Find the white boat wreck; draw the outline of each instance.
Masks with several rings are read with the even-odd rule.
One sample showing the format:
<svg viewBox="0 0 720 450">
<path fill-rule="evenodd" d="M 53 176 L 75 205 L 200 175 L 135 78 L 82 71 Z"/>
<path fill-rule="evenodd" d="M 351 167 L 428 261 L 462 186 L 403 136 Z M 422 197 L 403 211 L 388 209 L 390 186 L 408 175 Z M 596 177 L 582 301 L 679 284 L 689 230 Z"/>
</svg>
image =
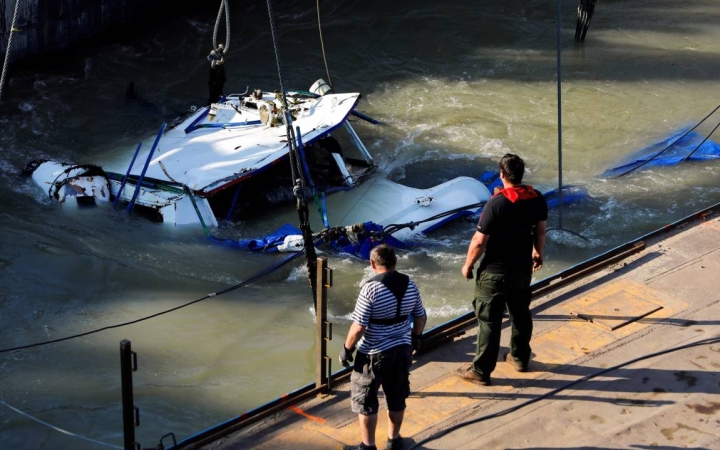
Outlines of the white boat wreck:
<svg viewBox="0 0 720 450">
<path fill-rule="evenodd" d="M 267 202 L 289 200 L 292 196 L 289 163 L 289 147 L 283 105 L 288 105 L 303 165 L 303 171 L 312 188 L 312 194 L 321 195 L 335 191 L 360 191 L 354 200 L 351 192 L 338 193 L 339 201 L 327 201 L 325 226 L 339 226 L 368 221 L 383 225 L 412 222 L 418 225 L 399 231 L 399 239 L 432 229 L 447 221 L 448 217 L 427 220 L 445 212 L 454 211 L 453 216 L 477 212 L 480 204 L 491 197 L 487 188 L 481 181 L 468 177 L 459 177 L 430 189 L 420 190 L 394 183 L 376 172 L 377 165 L 348 120 L 351 115 L 368 119 L 355 110 L 360 99 L 360 93 L 331 94 L 322 80 L 318 80 L 308 92 L 288 91 L 284 102 L 279 93 L 255 91 L 227 96 L 223 102 L 197 109 L 167 128 L 163 125 L 152 143 L 135 151 L 130 162 L 101 168 L 95 165 L 33 160 L 25 171 L 50 198 L 60 203 L 110 203 L 150 215 L 159 221 L 174 225 L 201 224 L 207 230 L 224 222 L 251 215 L 255 199 Z M 372 183 L 362 183 L 366 178 L 373 178 Z"/>
</svg>

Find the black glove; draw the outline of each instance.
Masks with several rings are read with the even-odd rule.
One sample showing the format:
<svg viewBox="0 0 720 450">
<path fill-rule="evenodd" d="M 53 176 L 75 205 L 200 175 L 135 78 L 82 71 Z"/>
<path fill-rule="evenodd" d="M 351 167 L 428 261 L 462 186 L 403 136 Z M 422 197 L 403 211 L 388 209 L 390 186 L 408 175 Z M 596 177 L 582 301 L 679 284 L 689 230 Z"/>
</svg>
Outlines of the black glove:
<svg viewBox="0 0 720 450">
<path fill-rule="evenodd" d="M 421 334 L 419 335 L 413 333 L 411 334 L 412 346 L 412 353 L 416 353 L 421 350 L 422 344 L 421 342 L 422 336 Z"/>
<path fill-rule="evenodd" d="M 343 348 L 339 356 L 339 360 L 342 366 L 346 367 L 346 368 L 350 366 L 349 362 L 350 363 L 354 361 L 353 354 L 355 350 L 354 346 L 349 349 L 348 349 L 343 346 Z"/>
</svg>

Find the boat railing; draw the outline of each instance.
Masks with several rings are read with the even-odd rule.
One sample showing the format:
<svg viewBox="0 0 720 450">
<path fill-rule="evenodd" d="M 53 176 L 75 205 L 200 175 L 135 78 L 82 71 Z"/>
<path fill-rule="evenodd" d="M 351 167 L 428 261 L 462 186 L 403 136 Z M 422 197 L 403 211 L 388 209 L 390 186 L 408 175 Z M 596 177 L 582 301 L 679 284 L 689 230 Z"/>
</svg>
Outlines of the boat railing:
<svg viewBox="0 0 720 450">
<path fill-rule="evenodd" d="M 155 151 L 159 143 L 160 139 L 166 128 L 167 124 L 163 123 L 160 128 L 150 151 L 146 160 L 141 174 L 136 183 L 135 189 L 132 198 L 127 207 L 126 211 L 130 212 L 132 209 L 139 193 L 144 178 Z"/>
<path fill-rule="evenodd" d="M 369 164 L 374 164 L 374 161 L 371 155 L 357 134 L 354 129 L 348 121 L 344 121 L 344 126 L 349 133 L 352 139 L 362 153 L 364 157 Z"/>
<path fill-rule="evenodd" d="M 245 92 L 241 93 L 232 93 L 227 95 L 226 98 L 240 98 L 245 96 L 248 95 L 249 91 L 249 86 L 246 86 L 246 88 Z"/>
<path fill-rule="evenodd" d="M 118 202 L 126 184 L 127 179 L 134 165 L 137 156 L 142 145 L 142 142 L 139 142 L 131 161 L 129 166 L 123 178 L 119 188 L 115 196 L 115 199 L 113 203 L 113 208 L 115 208 Z"/>
</svg>

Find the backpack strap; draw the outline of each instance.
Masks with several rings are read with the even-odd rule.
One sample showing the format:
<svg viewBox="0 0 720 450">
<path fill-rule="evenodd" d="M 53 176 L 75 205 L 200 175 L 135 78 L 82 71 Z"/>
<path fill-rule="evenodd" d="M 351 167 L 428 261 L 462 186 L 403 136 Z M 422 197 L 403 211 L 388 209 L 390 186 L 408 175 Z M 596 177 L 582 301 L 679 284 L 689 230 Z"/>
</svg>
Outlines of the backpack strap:
<svg viewBox="0 0 720 450">
<path fill-rule="evenodd" d="M 369 323 L 383 325 L 393 325 L 407 321 L 408 315 L 401 315 L 401 311 L 402 301 L 409 286 L 410 279 L 407 275 L 394 271 L 390 272 L 385 272 L 374 276 L 367 282 L 376 281 L 381 283 L 396 297 L 397 305 L 396 314 L 394 318 L 378 319 L 380 318 L 370 318 Z"/>
</svg>

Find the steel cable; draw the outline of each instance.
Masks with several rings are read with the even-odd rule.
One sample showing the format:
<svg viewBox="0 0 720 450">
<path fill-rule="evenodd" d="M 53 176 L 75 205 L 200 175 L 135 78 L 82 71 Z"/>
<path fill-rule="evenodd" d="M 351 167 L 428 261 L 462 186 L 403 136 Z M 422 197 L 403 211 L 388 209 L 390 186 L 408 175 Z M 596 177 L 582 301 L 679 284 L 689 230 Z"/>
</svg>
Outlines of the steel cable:
<svg viewBox="0 0 720 450">
<path fill-rule="evenodd" d="M 117 449 L 123 450 L 123 447 L 118 446 L 95 440 L 64 430 L 37 418 L 14 407 L 1 400 L 0 399 L 0 404 L 1 404 L 12 410 L 17 413 L 38 423 L 61 433 L 87 441 L 96 444 L 112 448 Z"/>
<path fill-rule="evenodd" d="M 708 135 L 687 155 L 681 160 L 681 162 L 685 162 L 686 161 L 704 144 L 720 126 L 720 122 L 718 122 Z"/>
<path fill-rule="evenodd" d="M 316 300 L 316 269 L 317 258 L 310 225 L 308 208 L 305 199 L 305 190 L 306 184 L 303 174 L 296 137 L 292 125 L 292 118 L 287 101 L 286 91 L 283 84 L 280 55 L 276 32 L 274 15 L 271 0 L 267 0 L 267 6 L 272 39 L 276 62 L 281 99 L 280 100 L 283 104 L 288 143 L 288 151 L 294 185 L 293 192 L 296 197 L 300 228 L 302 233 L 309 281 L 312 291 L 313 299 Z"/>
<path fill-rule="evenodd" d="M 9 61 L 9 56 L 12 43 L 13 34 L 15 27 L 18 11 L 20 0 L 16 0 L 14 10 L 6 51 L 3 66 L 2 73 L 0 76 L 0 100 L 2 100 L 3 89 L 8 65 Z"/>
<path fill-rule="evenodd" d="M 643 166 L 647 164 L 675 145 L 679 141 L 699 126 L 719 109 L 720 109 L 720 105 L 718 105 L 707 115 L 699 122 L 694 126 L 684 133 L 663 149 L 659 151 L 649 159 L 643 162 L 637 166 L 621 174 L 612 178 L 618 178 L 626 175 L 633 172 Z"/>
<path fill-rule="evenodd" d="M 52 340 L 39 342 L 21 346 L 3 349 L 0 349 L 0 354 L 15 351 L 61 342 L 93 334 L 103 331 L 122 327 L 138 323 L 170 313 L 210 298 L 214 298 L 218 296 L 248 285 L 257 280 L 265 276 L 289 262 L 301 254 L 303 252 L 299 252 L 287 256 L 278 262 L 266 268 L 242 282 L 231 287 L 214 293 L 208 294 L 203 297 L 167 310 L 162 311 L 154 314 L 130 321 L 104 327 L 86 332 Z"/>
<path fill-rule="evenodd" d="M 328 65 L 325 52 L 321 23 L 320 6 L 320 0 L 317 0 L 316 5 L 318 21 L 318 28 L 321 47 L 323 59 L 325 66 L 328 80 L 328 84 L 330 87 L 332 92 L 334 92 L 333 85 L 330 76 Z"/>
</svg>

